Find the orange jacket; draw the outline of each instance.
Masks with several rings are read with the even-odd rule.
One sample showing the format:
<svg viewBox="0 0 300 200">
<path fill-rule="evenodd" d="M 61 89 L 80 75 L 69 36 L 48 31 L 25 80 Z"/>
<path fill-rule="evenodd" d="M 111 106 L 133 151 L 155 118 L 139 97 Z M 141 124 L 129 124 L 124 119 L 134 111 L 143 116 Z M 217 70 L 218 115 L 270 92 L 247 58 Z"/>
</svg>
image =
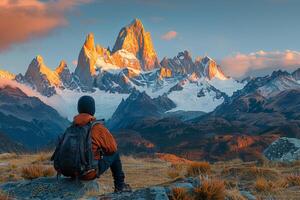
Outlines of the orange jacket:
<svg viewBox="0 0 300 200">
<path fill-rule="evenodd" d="M 107 154 L 111 154 L 117 151 L 117 146 L 116 142 L 114 138 L 107 128 L 103 127 L 105 126 L 97 122 L 97 124 L 93 126 L 91 135 L 92 139 L 92 150 L 94 154 L 94 158 L 98 160 L 100 159 L 100 155 L 98 149 L 100 148 Z M 85 113 L 82 113 L 74 117 L 74 122 L 76 125 L 83 126 L 89 123 L 96 120 L 96 118 L 90 115 Z"/>
</svg>

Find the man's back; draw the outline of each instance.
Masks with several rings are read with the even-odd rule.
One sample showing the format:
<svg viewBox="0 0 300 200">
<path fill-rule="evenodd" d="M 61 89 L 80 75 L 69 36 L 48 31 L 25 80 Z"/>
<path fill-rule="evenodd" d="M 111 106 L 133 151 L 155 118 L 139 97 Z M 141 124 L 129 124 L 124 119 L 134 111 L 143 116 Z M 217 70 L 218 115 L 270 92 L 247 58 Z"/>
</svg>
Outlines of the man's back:
<svg viewBox="0 0 300 200">
<path fill-rule="evenodd" d="M 99 150 L 101 149 L 105 154 L 109 155 L 115 153 L 117 150 L 117 146 L 116 142 L 114 138 L 107 128 L 105 128 L 103 124 L 99 123 L 98 123 L 93 126 L 91 131 L 92 143 L 92 149 L 94 156 L 95 159 L 98 160 L 100 159 L 100 155 Z M 85 113 L 81 113 L 74 117 L 74 123 L 79 126 L 84 126 L 89 123 L 94 121 L 97 119 L 93 116 Z"/>
</svg>

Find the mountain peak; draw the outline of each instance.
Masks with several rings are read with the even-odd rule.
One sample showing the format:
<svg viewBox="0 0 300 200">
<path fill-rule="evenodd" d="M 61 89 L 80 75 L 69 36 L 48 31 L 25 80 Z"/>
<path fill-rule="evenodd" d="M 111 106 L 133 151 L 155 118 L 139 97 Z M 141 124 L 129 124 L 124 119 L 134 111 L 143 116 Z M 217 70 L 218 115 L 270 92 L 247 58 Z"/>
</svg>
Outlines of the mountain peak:
<svg viewBox="0 0 300 200">
<path fill-rule="evenodd" d="M 37 91 L 46 96 L 50 96 L 54 94 L 55 94 L 55 90 L 53 86 L 57 87 L 61 85 L 61 82 L 57 73 L 49 68 L 45 65 L 42 56 L 38 55 L 32 61 L 28 67 L 24 77 L 26 81 L 32 85 L 33 87 L 37 89 Z"/>
<path fill-rule="evenodd" d="M 88 50 L 91 50 L 95 48 L 94 38 L 94 34 L 93 33 L 89 33 L 86 38 L 84 45 Z"/>
<path fill-rule="evenodd" d="M 41 55 L 37 55 L 35 59 L 37 62 L 37 63 L 42 64 L 44 63 L 44 60 L 42 56 Z"/>
<path fill-rule="evenodd" d="M 63 60 L 62 60 L 59 65 L 55 70 L 58 74 L 61 74 L 67 67 L 67 65 L 65 61 Z"/>
<path fill-rule="evenodd" d="M 221 80 L 225 80 L 228 79 L 225 75 L 221 69 L 217 64 L 215 60 L 206 55 L 202 60 L 201 62 L 203 66 L 203 70 L 204 76 L 208 77 L 209 81 L 210 80 L 216 77 L 217 78 Z"/>
<path fill-rule="evenodd" d="M 142 23 L 140 19 L 136 18 L 133 20 L 132 21 L 128 27 L 138 27 L 142 29 L 144 28 Z"/>
<path fill-rule="evenodd" d="M 131 24 L 127 26 L 122 28 L 117 37 L 115 45 L 114 45 L 112 53 L 114 53 L 118 51 L 119 50 L 125 50 L 128 52 L 133 54 L 140 62 L 142 69 L 146 71 L 152 70 L 152 69 L 160 67 L 155 49 L 154 49 L 150 33 L 145 31 L 142 22 L 138 19 L 134 19 Z"/>
</svg>

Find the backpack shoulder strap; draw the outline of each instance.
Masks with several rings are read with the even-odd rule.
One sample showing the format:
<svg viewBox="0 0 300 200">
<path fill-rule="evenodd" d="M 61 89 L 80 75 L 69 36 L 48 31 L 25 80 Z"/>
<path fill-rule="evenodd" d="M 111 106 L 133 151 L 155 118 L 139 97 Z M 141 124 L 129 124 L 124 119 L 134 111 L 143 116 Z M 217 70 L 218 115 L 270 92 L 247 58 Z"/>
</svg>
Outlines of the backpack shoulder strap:
<svg viewBox="0 0 300 200">
<path fill-rule="evenodd" d="M 100 119 L 102 120 L 98 120 L 92 121 L 89 125 L 89 129 L 87 134 L 86 143 L 87 144 L 86 147 L 88 148 L 87 151 L 88 155 L 87 156 L 89 160 L 89 167 L 87 168 L 92 169 L 92 168 L 97 169 L 98 167 L 98 162 L 94 162 L 94 155 L 92 151 L 91 152 L 92 148 L 92 137 L 91 137 L 93 125 L 94 127 L 97 124 L 104 124 L 104 119 Z"/>
<path fill-rule="evenodd" d="M 90 131 L 92 129 L 94 125 L 98 124 L 102 124 L 103 125 L 105 120 L 103 119 L 99 119 L 101 120 L 96 120 L 91 123 L 91 126 Z"/>
</svg>

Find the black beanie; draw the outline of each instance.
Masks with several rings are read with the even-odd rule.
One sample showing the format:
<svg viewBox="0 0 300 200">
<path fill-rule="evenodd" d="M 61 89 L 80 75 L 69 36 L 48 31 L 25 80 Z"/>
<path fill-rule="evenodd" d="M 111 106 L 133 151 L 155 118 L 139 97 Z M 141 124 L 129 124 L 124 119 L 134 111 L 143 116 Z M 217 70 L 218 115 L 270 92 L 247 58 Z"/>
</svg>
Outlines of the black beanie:
<svg viewBox="0 0 300 200">
<path fill-rule="evenodd" d="M 77 109 L 79 113 L 85 113 L 89 114 L 93 116 L 95 113 L 95 102 L 93 98 L 94 97 L 88 96 L 83 96 L 78 100 L 78 104 Z"/>
</svg>

